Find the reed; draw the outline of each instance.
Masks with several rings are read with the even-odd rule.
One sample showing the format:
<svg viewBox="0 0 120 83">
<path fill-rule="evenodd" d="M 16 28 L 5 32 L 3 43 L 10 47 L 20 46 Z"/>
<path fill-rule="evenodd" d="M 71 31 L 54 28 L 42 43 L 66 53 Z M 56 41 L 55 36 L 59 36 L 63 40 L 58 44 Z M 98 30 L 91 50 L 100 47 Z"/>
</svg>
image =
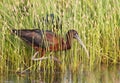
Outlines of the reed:
<svg viewBox="0 0 120 83">
<path fill-rule="evenodd" d="M 74 71 L 78 70 L 82 63 L 83 64 L 90 67 L 89 68 L 91 69 L 97 65 L 101 65 L 101 63 L 107 64 L 109 67 L 109 64 L 120 64 L 120 1 L 118 0 L 87 0 L 62 0 L 60 1 L 52 0 L 3 0 L 1 1 L 0 2 L 0 67 L 1 73 L 4 71 L 13 70 L 18 71 L 22 71 L 27 68 L 31 70 L 37 70 L 39 69 L 47 71 L 47 69 L 51 69 L 48 71 L 53 71 L 58 68 L 58 65 L 52 61 L 42 61 L 41 63 L 37 62 L 31 61 L 31 57 L 34 53 L 33 49 L 27 45 L 16 36 L 13 36 L 10 32 L 10 30 L 15 28 L 16 29 L 48 29 L 52 31 L 53 27 L 49 25 L 47 26 L 41 21 L 42 17 L 45 17 L 47 13 L 48 14 L 52 13 L 56 16 L 60 17 L 62 21 L 62 31 L 60 28 L 57 32 L 58 35 L 64 36 L 68 29 L 73 29 L 77 30 L 81 38 L 89 51 L 90 55 L 90 60 L 88 60 L 84 51 L 78 44 L 77 41 L 73 41 L 72 48 L 72 49 L 65 52 L 65 51 L 62 52 L 52 53 L 53 57 L 55 54 L 59 59 L 63 61 L 63 63 L 59 66 L 62 70 L 63 71 L 67 69 L 68 67 L 72 70 Z M 47 53 L 46 56 L 50 56 L 50 53 Z"/>
</svg>

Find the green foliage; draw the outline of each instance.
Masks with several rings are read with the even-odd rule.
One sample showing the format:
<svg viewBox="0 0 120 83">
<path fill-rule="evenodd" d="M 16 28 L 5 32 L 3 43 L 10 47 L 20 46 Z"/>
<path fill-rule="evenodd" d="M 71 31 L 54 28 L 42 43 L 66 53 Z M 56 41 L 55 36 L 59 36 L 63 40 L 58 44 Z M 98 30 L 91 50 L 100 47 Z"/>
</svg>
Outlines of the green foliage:
<svg viewBox="0 0 120 83">
<path fill-rule="evenodd" d="M 37 67 L 40 63 L 38 62 L 31 61 L 31 56 L 34 54 L 34 50 L 23 42 L 18 37 L 14 36 L 10 33 L 10 30 L 15 28 L 16 29 L 46 29 L 51 30 L 54 28 L 51 26 L 45 26 L 42 21 L 42 18 L 47 16 L 45 15 L 50 14 L 52 13 L 59 17 L 62 21 L 62 29 L 57 32 L 58 35 L 64 36 L 68 29 L 73 29 L 77 30 L 81 38 L 89 51 L 90 55 L 90 60 L 88 60 L 85 53 L 83 49 L 79 46 L 77 41 L 73 41 L 72 48 L 72 49 L 65 52 L 59 52 L 52 55 L 56 55 L 59 59 L 63 61 L 63 62 L 59 67 L 64 70 L 65 69 L 69 66 L 72 70 L 76 70 L 81 64 L 85 64 L 91 68 L 102 63 L 109 65 L 110 64 L 120 64 L 120 1 L 118 0 L 66 0 L 62 0 L 58 1 L 54 0 L 3 0 L 1 1 L 0 2 L 0 70 L 4 71 L 9 70 L 21 70 L 21 71 L 26 68 L 34 69 L 38 69 Z M 48 60 L 41 62 L 41 69 L 42 68 L 44 71 L 47 67 L 53 70 L 59 65 L 53 65 L 57 63 L 55 63 Z M 50 53 L 48 53 L 44 56 L 49 56 Z"/>
</svg>

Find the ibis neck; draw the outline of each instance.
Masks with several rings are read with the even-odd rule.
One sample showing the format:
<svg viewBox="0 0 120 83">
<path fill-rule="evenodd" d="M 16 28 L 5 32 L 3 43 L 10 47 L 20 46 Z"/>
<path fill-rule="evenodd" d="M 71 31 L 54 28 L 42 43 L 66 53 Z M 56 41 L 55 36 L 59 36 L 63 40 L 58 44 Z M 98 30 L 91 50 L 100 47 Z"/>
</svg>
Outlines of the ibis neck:
<svg viewBox="0 0 120 83">
<path fill-rule="evenodd" d="M 71 49 L 72 41 L 73 37 L 72 37 L 68 35 L 66 35 L 66 40 L 67 38 L 66 43 L 66 49 Z"/>
</svg>

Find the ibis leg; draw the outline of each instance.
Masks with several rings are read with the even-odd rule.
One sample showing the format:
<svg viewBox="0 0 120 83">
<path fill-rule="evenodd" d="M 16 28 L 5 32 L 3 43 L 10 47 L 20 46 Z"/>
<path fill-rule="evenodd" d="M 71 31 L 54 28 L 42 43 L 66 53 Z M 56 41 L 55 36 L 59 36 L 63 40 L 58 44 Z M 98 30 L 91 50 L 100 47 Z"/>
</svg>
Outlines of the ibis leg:
<svg viewBox="0 0 120 83">
<path fill-rule="evenodd" d="M 36 61 L 41 60 L 49 58 L 47 57 L 36 58 L 37 54 L 38 56 L 39 51 L 38 51 L 33 55 L 32 60 Z"/>
<path fill-rule="evenodd" d="M 48 57 L 41 56 L 43 57 L 39 58 L 36 58 L 37 54 L 38 56 L 39 51 L 37 51 L 33 56 L 31 59 L 35 61 L 37 61 L 41 60 L 39 61 L 50 58 L 51 59 L 59 63 L 61 63 L 61 61 L 57 58 L 52 56 Z"/>
</svg>

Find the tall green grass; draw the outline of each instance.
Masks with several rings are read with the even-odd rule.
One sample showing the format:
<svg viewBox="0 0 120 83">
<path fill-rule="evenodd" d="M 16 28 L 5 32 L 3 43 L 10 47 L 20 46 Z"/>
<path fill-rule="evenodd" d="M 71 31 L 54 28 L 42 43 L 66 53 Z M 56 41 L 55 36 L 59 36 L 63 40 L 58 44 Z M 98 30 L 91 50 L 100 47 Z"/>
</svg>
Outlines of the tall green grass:
<svg viewBox="0 0 120 83">
<path fill-rule="evenodd" d="M 49 71 L 61 68 L 63 71 L 69 67 L 70 69 L 74 70 L 79 69 L 80 64 L 84 64 L 89 67 L 92 68 L 103 63 L 108 65 L 113 64 L 120 64 L 120 1 L 118 0 L 87 0 L 89 1 L 83 0 L 63 0 L 59 1 L 53 0 L 4 0 L 0 1 L 0 68 L 1 72 L 10 70 L 17 71 L 22 71 L 25 69 L 37 70 L 40 68 L 41 70 L 45 70 L 50 69 Z M 71 50 L 60 52 L 54 53 L 50 53 L 54 56 L 56 55 L 63 63 L 59 65 L 56 63 L 52 62 L 49 60 L 45 60 L 40 63 L 39 62 L 31 61 L 31 57 L 34 53 L 35 51 L 20 39 L 16 36 L 12 35 L 10 31 L 12 29 L 44 29 L 51 30 L 54 28 L 51 26 L 47 26 L 43 24 L 42 23 L 40 19 L 51 13 L 52 13 L 56 16 L 60 17 L 62 21 L 62 30 L 57 31 L 57 35 L 65 36 L 65 34 L 68 30 L 69 29 L 73 29 L 77 30 L 81 38 L 89 51 L 90 55 L 90 60 L 87 59 L 85 52 L 79 45 L 77 41 L 73 41 L 72 48 Z M 44 56 L 48 56 L 51 54 L 49 53 L 48 53 Z"/>
</svg>

